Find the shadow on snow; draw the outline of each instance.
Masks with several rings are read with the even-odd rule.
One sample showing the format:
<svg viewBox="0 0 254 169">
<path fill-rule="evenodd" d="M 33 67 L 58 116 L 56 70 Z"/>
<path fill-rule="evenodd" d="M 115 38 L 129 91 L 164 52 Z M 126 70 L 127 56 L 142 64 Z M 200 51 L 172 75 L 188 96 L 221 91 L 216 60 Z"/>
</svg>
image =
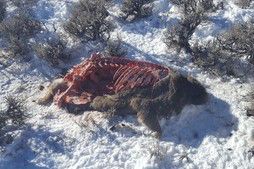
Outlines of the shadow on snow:
<svg viewBox="0 0 254 169">
<path fill-rule="evenodd" d="M 236 117 L 231 114 L 230 105 L 226 102 L 210 94 L 210 98 L 209 102 L 200 109 L 197 108 L 197 106 L 186 106 L 185 108 L 179 116 L 171 119 L 167 121 L 165 126 L 163 128 L 163 133 L 162 140 L 175 142 L 177 144 L 182 144 L 186 146 L 198 147 L 202 142 L 205 137 L 212 136 L 216 137 L 217 139 L 230 137 L 233 130 L 236 130 L 238 126 L 238 121 Z"/>
<path fill-rule="evenodd" d="M 16 139 L 13 143 L 7 146 L 6 151 L 1 157 L 5 159 L 0 161 L 0 168 L 10 169 L 23 168 L 29 169 L 40 168 L 44 169 L 45 168 L 51 168 L 55 166 L 54 157 L 58 154 L 67 154 L 71 151 L 65 147 L 66 142 L 66 138 L 63 138 L 63 135 L 61 131 L 55 132 L 50 132 L 43 129 L 39 129 L 35 130 L 30 127 L 28 127 L 21 135 L 20 137 Z M 53 158 L 49 158 L 50 155 Z"/>
</svg>

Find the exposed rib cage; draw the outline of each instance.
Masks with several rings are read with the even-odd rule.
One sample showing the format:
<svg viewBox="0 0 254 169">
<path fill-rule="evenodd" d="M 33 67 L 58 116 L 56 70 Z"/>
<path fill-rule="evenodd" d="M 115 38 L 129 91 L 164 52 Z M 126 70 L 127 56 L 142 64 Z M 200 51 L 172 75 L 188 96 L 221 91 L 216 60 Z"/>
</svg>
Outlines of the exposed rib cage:
<svg viewBox="0 0 254 169">
<path fill-rule="evenodd" d="M 168 75 L 170 73 L 170 69 L 166 67 L 151 63 L 115 57 L 107 58 L 104 57 L 100 54 L 93 54 L 90 58 L 75 66 L 66 75 L 64 78 L 68 85 L 68 89 L 64 91 L 59 91 L 55 98 L 59 106 L 65 103 L 78 104 L 84 104 L 88 103 L 92 101 L 94 97 L 101 95 L 108 94 L 114 94 L 126 90 L 132 89 L 138 87 L 152 86 L 161 79 Z"/>
</svg>

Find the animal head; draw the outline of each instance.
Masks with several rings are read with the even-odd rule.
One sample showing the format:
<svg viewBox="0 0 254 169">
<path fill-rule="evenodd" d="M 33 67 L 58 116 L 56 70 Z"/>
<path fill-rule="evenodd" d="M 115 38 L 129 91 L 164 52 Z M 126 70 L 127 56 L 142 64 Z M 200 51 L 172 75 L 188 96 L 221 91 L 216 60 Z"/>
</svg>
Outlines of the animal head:
<svg viewBox="0 0 254 169">
<path fill-rule="evenodd" d="M 176 91 L 180 98 L 181 97 L 180 99 L 184 100 L 184 103 L 187 104 L 199 105 L 204 104 L 208 101 L 208 94 L 205 88 L 201 84 L 200 82 L 199 82 L 195 79 L 189 76 L 190 77 L 186 77 L 182 75 L 177 75 L 174 80 L 174 84 Z"/>
<path fill-rule="evenodd" d="M 58 78 L 60 79 L 55 79 L 50 85 L 44 88 L 45 87 L 41 87 L 42 89 L 42 93 L 40 95 L 39 99 L 37 101 L 38 104 L 43 105 L 47 104 L 53 101 L 54 94 L 55 95 L 58 91 L 59 90 L 65 90 L 67 87 L 67 85 L 63 78 Z"/>
</svg>

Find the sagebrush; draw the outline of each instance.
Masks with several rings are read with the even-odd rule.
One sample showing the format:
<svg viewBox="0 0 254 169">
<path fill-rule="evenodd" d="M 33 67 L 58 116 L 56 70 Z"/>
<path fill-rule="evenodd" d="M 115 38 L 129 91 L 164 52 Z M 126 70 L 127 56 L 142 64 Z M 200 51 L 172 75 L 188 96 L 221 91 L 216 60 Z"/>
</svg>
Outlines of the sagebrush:
<svg viewBox="0 0 254 169">
<path fill-rule="evenodd" d="M 106 55 L 111 56 L 118 57 L 122 57 L 126 56 L 127 52 L 127 50 L 128 49 L 124 48 L 123 43 L 121 39 L 122 38 L 117 37 L 119 38 L 112 40 L 111 39 L 107 41 L 106 48 L 105 46 L 105 51 Z"/>
<path fill-rule="evenodd" d="M 0 31 L 3 37 L 4 37 L 9 40 L 15 38 L 19 39 L 26 38 L 30 38 L 34 36 L 37 33 L 41 31 L 42 27 L 40 22 L 27 15 L 23 13 L 20 13 L 8 19 L 1 23 L 0 27 Z"/>
<path fill-rule="evenodd" d="M 5 1 L 1 0 L 0 3 L 0 22 L 5 18 L 6 10 L 6 5 Z"/>
<path fill-rule="evenodd" d="M 13 131 L 20 129 L 20 127 L 24 126 L 25 125 L 25 121 L 28 117 L 26 110 L 25 102 L 24 101 L 13 96 L 6 96 L 5 99 L 6 108 L 2 110 L 0 110 L 0 151 L 2 150 L 1 146 L 5 146 L 6 144 L 10 144 L 13 140 L 14 139 L 11 133 Z"/>
<path fill-rule="evenodd" d="M 69 57 L 69 55 L 67 51 L 66 42 L 65 42 L 59 38 L 52 38 L 54 39 L 49 39 L 44 43 L 40 43 L 35 45 L 34 48 L 35 51 L 38 56 L 39 57 L 45 60 L 50 64 L 53 66 L 53 65 L 57 65 L 61 62 L 67 60 Z"/>
<path fill-rule="evenodd" d="M 247 76 L 248 72 L 252 72 L 253 66 L 241 62 L 241 59 L 245 57 L 250 64 L 254 64 L 254 37 L 253 22 L 246 22 L 246 23 L 234 25 L 232 28 L 224 32 L 219 35 L 212 41 L 205 45 L 196 45 L 198 46 L 193 45 L 191 48 L 193 57 L 193 62 L 200 67 L 207 69 L 205 70 L 210 70 L 214 72 L 219 75 L 225 75 L 223 74 L 234 76 L 238 76 L 239 72 L 247 72 L 242 74 L 241 76 Z"/>
<path fill-rule="evenodd" d="M 181 8 L 182 12 L 183 10 L 184 15 L 195 14 L 193 13 L 203 15 L 206 13 L 212 12 L 217 10 L 219 6 L 215 5 L 213 1 L 214 0 L 170 0 L 171 3 L 176 5 Z"/>
<path fill-rule="evenodd" d="M 248 95 L 249 102 L 249 106 L 245 107 L 247 108 L 246 110 L 246 114 L 249 118 L 250 117 L 254 116 L 254 86 L 253 88 L 254 84 L 253 82 L 251 83 L 252 87 Z M 254 74 L 252 77 L 252 81 L 254 78 Z"/>
<path fill-rule="evenodd" d="M 39 1 L 37 0 L 9 0 L 13 5 L 19 8 L 23 8 L 32 7 L 32 6 L 37 5 L 35 4 Z"/>
<path fill-rule="evenodd" d="M 5 98 L 5 101 L 7 105 L 7 109 L 4 112 L 5 116 L 10 120 L 12 125 L 19 126 L 24 125 L 25 123 L 25 119 L 27 119 L 28 115 L 27 116 L 26 111 L 25 102 L 21 99 L 16 98 L 16 97 L 9 96 Z"/>
<path fill-rule="evenodd" d="M 142 18 L 148 16 L 152 14 L 153 5 L 150 3 L 154 0 L 124 0 L 121 8 L 122 14 L 123 12 L 122 17 L 125 19 L 131 21 L 138 18 Z"/>
<path fill-rule="evenodd" d="M 105 7 L 107 3 L 103 0 L 81 0 L 76 4 L 75 4 L 71 12 L 71 15 L 69 21 L 65 24 L 64 25 L 64 29 L 69 33 L 72 35 L 85 41 L 109 38 L 110 32 L 113 28 L 113 23 L 106 19 L 109 15 L 109 13 Z"/>
<path fill-rule="evenodd" d="M 2 111 L 0 111 L 0 133 L 1 133 L 6 125 L 7 119 L 7 118 L 4 112 Z"/>
<path fill-rule="evenodd" d="M 235 4 L 244 9 L 250 7 L 251 4 L 253 0 L 235 0 Z"/>
<path fill-rule="evenodd" d="M 192 51 L 189 41 L 191 38 L 191 37 L 195 31 L 197 26 L 202 22 L 202 18 L 198 15 L 194 16 L 188 16 L 174 25 L 168 28 L 164 34 L 164 41 L 168 48 L 172 48 L 177 50 L 177 52 L 180 52 L 183 48 L 186 52 L 191 53 L 192 53 Z"/>
<path fill-rule="evenodd" d="M 230 57 L 231 56 L 219 49 L 218 50 L 218 45 L 216 41 L 211 41 L 204 46 L 202 45 L 194 45 L 191 47 L 192 53 L 192 59 L 193 63 L 211 73 L 217 76 L 230 75 L 235 75 L 235 73 L 233 71 L 232 66 L 234 63 L 234 58 Z"/>
<path fill-rule="evenodd" d="M 250 63 L 254 64 L 254 50 L 253 41 L 254 35 L 253 31 L 254 29 L 253 22 L 247 22 L 243 24 L 234 25 L 233 28 L 225 32 L 220 35 L 214 40 L 205 45 L 190 44 L 190 40 L 197 27 L 203 22 L 208 21 L 208 13 L 213 12 L 217 10 L 224 5 L 220 3 L 215 5 L 212 0 L 171 0 L 172 3 L 180 7 L 183 12 L 183 15 L 180 21 L 173 25 L 168 28 L 164 35 L 164 41 L 168 48 L 174 48 L 179 52 L 183 49 L 188 53 L 192 55 L 192 61 L 197 65 L 214 74 L 219 75 L 242 76 L 246 73 L 249 66 L 240 61 L 240 58 L 247 57 Z"/>
<path fill-rule="evenodd" d="M 172 3 L 178 6 L 182 11 L 183 15 L 180 21 L 172 26 L 168 27 L 164 35 L 164 41 L 168 48 L 173 48 L 177 50 L 179 52 L 183 49 L 188 53 L 192 53 L 191 47 L 189 43 L 189 41 L 191 38 L 196 29 L 202 22 L 207 20 L 207 13 L 212 12 L 217 10 L 219 8 L 213 2 L 213 0 L 171 0 L 171 4 Z"/>
<path fill-rule="evenodd" d="M 34 19 L 30 16 L 22 12 L 21 12 L 9 18 L 4 20 L 0 25 L 0 34 L 6 42 L 6 47 L 8 51 L 9 52 L 14 56 L 22 56 L 28 53 L 30 48 L 30 44 L 29 39 L 33 37 L 42 30 L 42 26 L 40 21 Z"/>
<path fill-rule="evenodd" d="M 222 50 L 224 50 L 230 53 L 232 56 L 237 57 L 247 56 L 250 62 L 250 63 L 254 64 L 254 21 L 251 21 L 240 24 L 237 24 L 235 25 L 229 30 L 217 37 L 218 47 Z"/>
</svg>

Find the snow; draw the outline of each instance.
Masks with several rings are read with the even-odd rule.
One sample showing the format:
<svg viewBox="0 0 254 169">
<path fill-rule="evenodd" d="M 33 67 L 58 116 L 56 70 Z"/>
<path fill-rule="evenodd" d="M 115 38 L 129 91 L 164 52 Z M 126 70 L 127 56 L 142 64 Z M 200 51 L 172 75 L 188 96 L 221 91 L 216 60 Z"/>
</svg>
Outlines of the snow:
<svg viewBox="0 0 254 169">
<path fill-rule="evenodd" d="M 229 82 L 219 78 L 215 78 L 191 64 L 188 60 L 189 56 L 181 52 L 179 57 L 176 52 L 168 50 L 162 40 L 163 34 L 168 24 L 179 18 L 179 10 L 166 0 L 155 0 L 155 7 L 153 16 L 139 20 L 133 23 L 123 23 L 116 19 L 119 9 L 119 0 L 110 9 L 110 13 L 118 28 L 112 34 L 113 38 L 119 34 L 128 50 L 128 57 L 141 60 L 145 60 L 170 66 L 184 73 L 192 75 L 205 85 L 210 95 L 210 100 L 206 105 L 198 106 L 187 106 L 180 115 L 161 122 L 163 134 L 161 140 L 155 139 L 146 128 L 138 124 L 137 120 L 134 116 L 118 117 L 107 119 L 99 112 L 86 112 L 82 115 L 72 115 L 63 110 L 59 109 L 54 105 L 40 106 L 33 102 L 38 96 L 39 91 L 38 86 L 48 82 L 59 73 L 59 69 L 52 69 L 45 63 L 34 57 L 30 63 L 18 63 L 14 62 L 8 67 L 0 67 L 0 108 L 4 107 L 3 98 L 8 95 L 25 98 L 30 116 L 27 122 L 28 126 L 19 131 L 14 142 L 6 147 L 6 151 L 0 154 L 0 168 L 6 169 L 27 168 L 84 168 L 88 169 L 97 168 L 109 169 L 124 168 L 146 169 L 157 168 L 242 168 L 251 169 L 254 165 L 254 158 L 249 151 L 254 145 L 254 118 L 246 116 L 246 108 L 249 104 L 246 96 L 250 90 L 252 84 L 239 82 L 239 79 L 232 78 Z M 211 16 L 211 23 L 200 25 L 192 38 L 193 41 L 205 42 L 213 38 L 217 33 L 230 27 L 233 23 L 246 21 L 253 18 L 254 14 L 253 9 L 241 9 L 229 1 L 224 11 L 219 11 Z M 48 25 L 55 23 L 59 28 L 58 32 L 63 32 L 60 26 L 68 17 L 71 1 L 41 0 L 35 8 L 36 17 Z M 89 56 L 92 50 L 93 43 L 81 44 L 70 40 L 70 45 L 76 49 L 72 65 Z M 88 113 L 98 119 L 93 123 L 86 120 Z M 111 130 L 113 125 L 120 125 L 117 129 Z M 97 44 L 96 49 L 100 50 L 101 46 Z M 120 124 L 125 124 L 123 128 Z"/>
</svg>

